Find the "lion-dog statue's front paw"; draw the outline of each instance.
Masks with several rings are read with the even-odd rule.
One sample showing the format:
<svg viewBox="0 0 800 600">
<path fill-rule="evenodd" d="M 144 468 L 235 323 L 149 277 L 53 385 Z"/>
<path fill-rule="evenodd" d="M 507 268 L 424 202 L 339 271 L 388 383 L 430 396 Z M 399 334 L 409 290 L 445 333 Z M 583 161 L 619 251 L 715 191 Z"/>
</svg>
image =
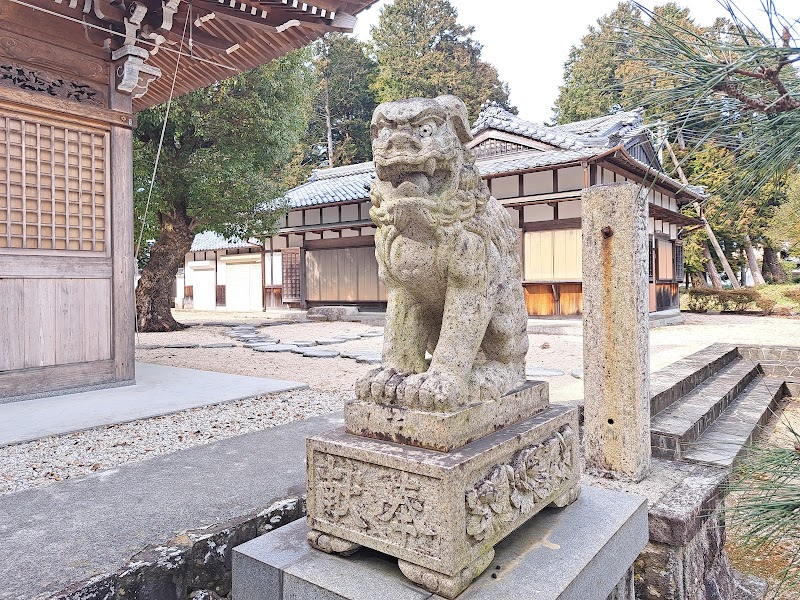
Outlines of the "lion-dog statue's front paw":
<svg viewBox="0 0 800 600">
<path fill-rule="evenodd" d="M 451 410 L 460 405 L 464 394 L 464 387 L 462 382 L 447 373 L 429 370 L 423 373 L 405 376 L 397 386 L 395 391 L 397 403 L 407 407 L 425 410 Z"/>
<path fill-rule="evenodd" d="M 394 367 L 381 367 L 372 370 L 357 380 L 355 387 L 356 392 L 356 396 L 359 401 L 372 402 L 383 404 L 393 404 L 397 402 L 396 391 L 399 385 L 407 375 L 399 372 Z"/>
</svg>

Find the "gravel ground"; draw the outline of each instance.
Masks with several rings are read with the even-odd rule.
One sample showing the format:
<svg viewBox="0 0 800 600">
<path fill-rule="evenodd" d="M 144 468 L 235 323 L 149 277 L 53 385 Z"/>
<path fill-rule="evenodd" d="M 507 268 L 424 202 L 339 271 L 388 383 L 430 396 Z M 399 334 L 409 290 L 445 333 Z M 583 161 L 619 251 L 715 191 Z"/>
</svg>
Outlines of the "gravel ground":
<svg viewBox="0 0 800 600">
<path fill-rule="evenodd" d="M 294 353 L 261 353 L 245 348 L 238 341 L 235 348 L 213 348 L 136 350 L 137 361 L 246 375 L 306 382 L 311 388 L 189 410 L 167 416 L 43 439 L 0 449 L 0 494 L 43 485 L 117 467 L 122 464 L 340 409 L 358 377 L 374 367 L 343 358 L 308 358 Z M 747 316 L 688 315 L 687 324 L 651 330 L 651 367 L 655 371 L 714 342 L 737 342 L 793 345 L 800 336 L 800 319 Z M 577 402 L 583 395 L 583 381 L 575 376 L 582 367 L 582 339 L 579 335 L 530 335 L 529 367 L 544 367 L 563 371 L 563 376 L 547 377 L 553 402 Z M 376 328 L 359 323 L 341 322 L 301 322 L 260 328 L 259 332 L 284 341 L 317 339 L 374 332 Z M 173 333 L 138 334 L 137 344 L 195 343 L 200 344 L 231 342 L 227 328 L 215 326 L 194 326 L 186 330 Z M 262 323 L 270 318 L 262 313 L 199 313 L 184 311 L 176 317 L 180 320 L 197 322 Z M 322 347 L 342 351 L 380 351 L 383 337 L 369 337 Z"/>
</svg>

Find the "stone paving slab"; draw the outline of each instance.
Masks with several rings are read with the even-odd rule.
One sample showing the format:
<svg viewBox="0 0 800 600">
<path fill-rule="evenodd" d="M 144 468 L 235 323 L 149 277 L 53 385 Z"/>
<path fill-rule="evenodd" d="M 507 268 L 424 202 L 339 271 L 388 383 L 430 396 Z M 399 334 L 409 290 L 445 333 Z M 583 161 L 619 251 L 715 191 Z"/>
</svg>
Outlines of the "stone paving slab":
<svg viewBox="0 0 800 600">
<path fill-rule="evenodd" d="M 530 366 L 526 368 L 526 376 L 531 377 L 553 377 L 562 376 L 565 374 L 563 370 L 543 367 L 535 366 Z"/>
<path fill-rule="evenodd" d="M 52 435 L 63 434 L 95 427 L 115 424 L 172 413 L 187 409 L 271 393 L 308 387 L 305 383 L 244 376 L 142 363 L 136 363 L 136 385 L 41 398 L 0 404 L 0 446 L 19 443 Z"/>
<path fill-rule="evenodd" d="M 205 344 L 201 345 L 201 348 L 226 348 L 237 347 L 237 344 L 233 343 L 212 343 L 208 344 Z"/>
<path fill-rule="evenodd" d="M 41 488 L 0 496 L 0 600 L 25 600 L 54 593 L 97 574 L 113 572 L 126 565 L 129 558 L 144 547 L 165 542 L 180 532 L 226 521 L 264 508 L 276 500 L 305 493 L 305 438 L 342 425 L 341 414 L 334 413 L 227 439 L 129 464 L 81 479 L 63 481 Z"/>
</svg>

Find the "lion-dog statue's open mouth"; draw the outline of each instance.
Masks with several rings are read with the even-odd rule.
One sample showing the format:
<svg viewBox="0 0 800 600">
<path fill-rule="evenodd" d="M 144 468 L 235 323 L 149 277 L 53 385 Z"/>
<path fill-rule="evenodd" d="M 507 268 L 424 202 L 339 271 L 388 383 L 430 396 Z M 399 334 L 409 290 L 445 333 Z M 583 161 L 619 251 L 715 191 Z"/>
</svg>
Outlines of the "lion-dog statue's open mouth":
<svg viewBox="0 0 800 600">
<path fill-rule="evenodd" d="M 416 98 L 381 104 L 374 112 L 371 129 L 376 177 L 371 190 L 371 217 L 378 227 L 375 238 L 376 256 L 388 299 L 382 367 L 361 378 L 356 385 L 357 399 L 435 411 L 451 411 L 461 406 L 496 399 L 524 381 L 527 319 L 521 282 L 517 232 L 506 210 L 491 196 L 474 163 L 474 157 L 464 144 L 471 140 L 466 107 L 458 97 L 444 96 L 433 99 Z M 425 352 L 432 354 L 429 365 Z"/>
</svg>

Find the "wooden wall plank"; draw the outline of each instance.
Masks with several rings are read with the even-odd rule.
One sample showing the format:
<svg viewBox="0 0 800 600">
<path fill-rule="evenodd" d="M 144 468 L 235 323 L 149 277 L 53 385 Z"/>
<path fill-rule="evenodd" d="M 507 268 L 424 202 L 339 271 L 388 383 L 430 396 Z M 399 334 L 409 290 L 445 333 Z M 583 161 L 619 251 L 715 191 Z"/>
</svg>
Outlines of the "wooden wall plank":
<svg viewBox="0 0 800 600">
<path fill-rule="evenodd" d="M 318 301 L 320 298 L 320 267 L 318 259 L 319 252 L 315 251 L 305 251 L 305 257 L 306 267 L 305 271 L 306 277 L 306 301 Z"/>
<path fill-rule="evenodd" d="M 108 279 L 112 274 L 112 259 L 105 257 L 77 256 L 34 255 L 26 253 L 23 259 L 20 255 L 0 253 L 0 277 L 17 278 L 78 278 L 82 279 L 93 278 Z"/>
<path fill-rule="evenodd" d="M 582 284 L 578 283 L 563 283 L 559 285 L 559 300 L 560 314 L 566 316 L 580 314 L 582 311 Z"/>
<path fill-rule="evenodd" d="M 90 385 L 99 385 L 115 382 L 114 364 L 112 360 L 85 363 L 79 363 L 24 369 L 6 372 L 0 378 L 0 399 L 6 399 L 25 395 L 84 387 Z"/>
<path fill-rule="evenodd" d="M 24 295 L 22 279 L 0 279 L 0 339 L 2 339 L 2 347 L 0 351 L 0 371 L 4 371 L 23 368 L 24 364 L 24 340 L 23 327 L 25 322 L 23 318 Z"/>
<path fill-rule="evenodd" d="M 111 327 L 113 355 L 115 363 L 115 377 L 117 381 L 133 380 L 135 376 L 135 310 L 134 287 L 135 265 L 133 235 L 133 219 L 132 130 L 123 127 L 115 126 L 111 130 L 110 141 L 105 144 L 110 150 L 109 164 L 110 168 L 106 170 L 106 190 L 111 183 L 110 239 L 112 255 L 113 274 L 112 278 L 113 288 L 108 287 L 108 311 L 113 297 L 113 323 Z M 98 358 L 104 358 L 104 348 L 101 343 L 98 347 Z"/>
<path fill-rule="evenodd" d="M 23 303 L 24 317 L 23 321 L 24 355 L 23 368 L 55 365 L 55 340 L 54 331 L 56 323 L 55 298 L 56 279 L 24 279 L 23 284 Z"/>
<path fill-rule="evenodd" d="M 64 279 L 55 281 L 56 293 L 56 322 L 54 332 L 55 358 L 57 364 L 83 362 L 87 360 L 84 337 L 87 326 L 85 316 L 85 289 L 86 281 L 79 279 Z"/>
<path fill-rule="evenodd" d="M 116 358 L 112 352 L 112 331 L 111 291 L 112 285 L 111 280 L 86 280 L 85 285 L 84 305 L 85 321 L 86 325 L 84 334 L 86 361 L 94 361 Z M 133 332 L 131 332 L 131 341 L 133 344 Z M 133 379 L 133 373 L 126 379 Z"/>
<path fill-rule="evenodd" d="M 524 287 L 526 308 L 529 315 L 543 315 L 547 316 L 556 314 L 555 305 L 555 297 L 554 297 L 551 284 L 525 284 Z"/>
</svg>

